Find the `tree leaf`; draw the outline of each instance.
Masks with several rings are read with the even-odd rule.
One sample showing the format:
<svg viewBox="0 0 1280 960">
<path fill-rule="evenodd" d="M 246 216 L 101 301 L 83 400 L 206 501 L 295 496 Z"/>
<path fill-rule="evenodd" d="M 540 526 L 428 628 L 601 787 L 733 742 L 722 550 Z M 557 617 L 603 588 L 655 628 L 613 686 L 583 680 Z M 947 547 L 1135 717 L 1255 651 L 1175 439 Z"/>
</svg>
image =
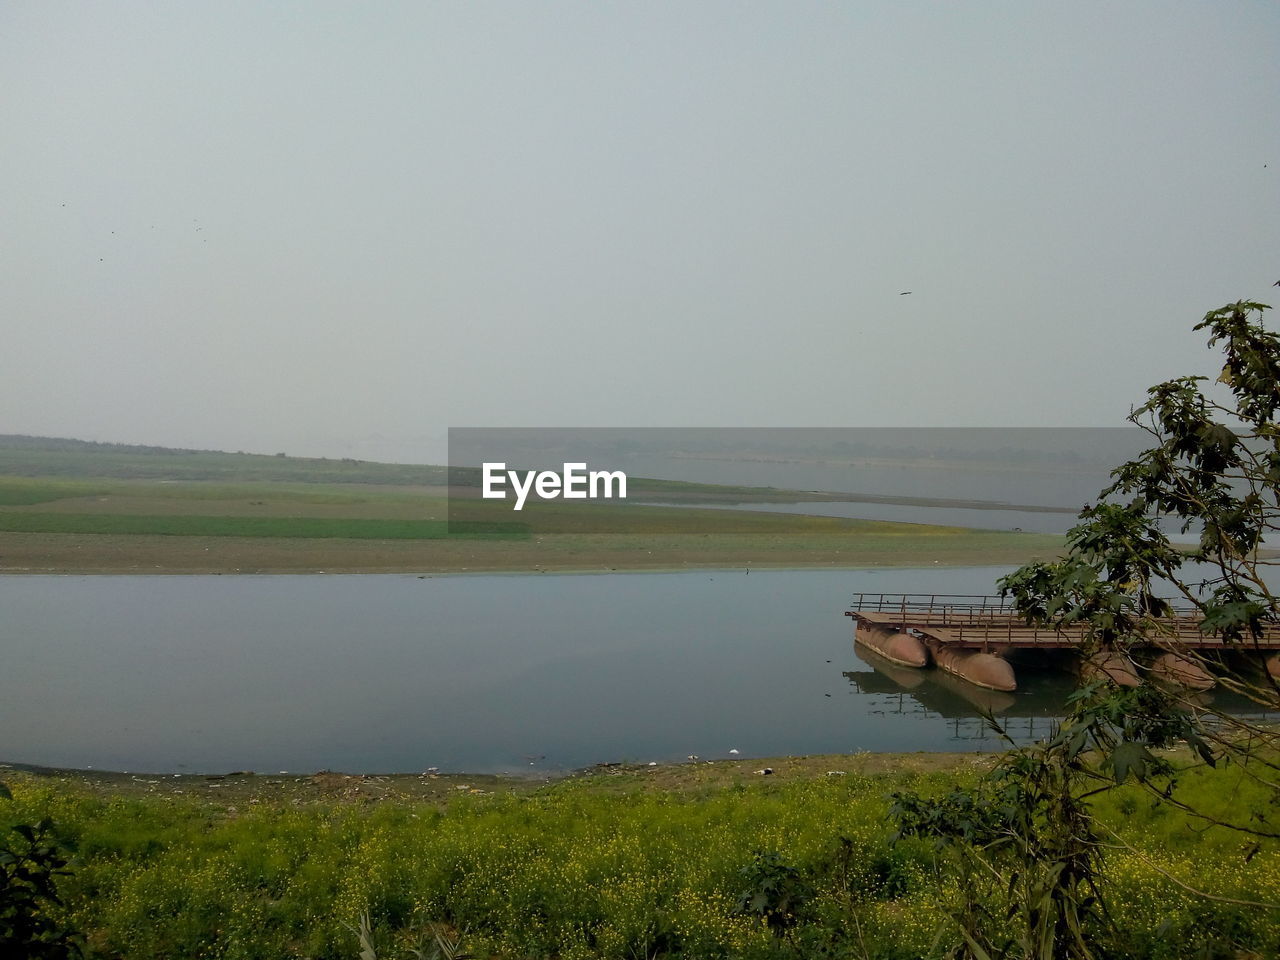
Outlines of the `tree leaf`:
<svg viewBox="0 0 1280 960">
<path fill-rule="evenodd" d="M 1115 779 L 1118 784 L 1123 783 L 1132 775 L 1139 781 L 1144 780 L 1150 767 L 1156 759 L 1144 743 L 1133 741 L 1123 741 L 1112 750 L 1111 761 Z"/>
</svg>

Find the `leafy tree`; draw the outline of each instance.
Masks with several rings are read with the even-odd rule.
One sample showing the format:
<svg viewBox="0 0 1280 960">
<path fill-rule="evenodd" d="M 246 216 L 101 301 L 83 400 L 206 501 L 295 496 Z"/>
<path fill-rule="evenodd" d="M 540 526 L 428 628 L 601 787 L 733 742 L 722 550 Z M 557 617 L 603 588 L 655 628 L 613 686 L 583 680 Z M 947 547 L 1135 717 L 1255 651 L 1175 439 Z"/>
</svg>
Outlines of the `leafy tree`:
<svg viewBox="0 0 1280 960">
<path fill-rule="evenodd" d="M 1275 561 L 1266 544 L 1280 524 L 1280 339 L 1261 324 L 1267 304 L 1242 301 L 1209 312 L 1195 329 L 1208 331 L 1208 345 L 1221 347 L 1225 359 L 1216 382 L 1191 375 L 1156 385 L 1128 419 L 1151 436 L 1151 447 L 1112 472 L 1112 482 L 1080 516 L 1061 559 L 1023 566 L 998 584 L 1029 622 L 1083 632 L 1083 655 L 1153 647 L 1212 670 L 1218 682 L 1266 707 L 1280 706 L 1280 688 L 1270 670 L 1258 668 L 1265 628 L 1280 624 L 1280 605 L 1267 577 Z M 1195 818 L 1257 837 L 1280 837 L 1275 810 L 1280 804 L 1280 732 L 1271 726 L 1223 713 L 1147 672 L 1138 688 L 1120 689 L 1103 681 L 1086 684 L 1070 698 L 1067 715 L 1054 738 L 1009 752 L 975 791 L 933 800 L 896 796 L 894 809 L 902 834 L 932 837 L 961 874 L 962 904 L 956 915 L 962 935 L 955 955 L 974 957 L 1090 958 L 1108 920 L 1099 874 L 1105 828 L 1090 815 L 1089 798 L 1131 779 Z M 1177 777 L 1191 765 L 1235 762 L 1270 797 L 1267 803 L 1221 815 L 1180 800 Z M 1221 640 L 1224 655 L 1209 655 L 1180 641 L 1190 627 Z M 1252 669 L 1231 670 L 1231 653 L 1252 652 Z M 1199 536 L 1193 547 L 1173 544 L 1166 529 Z M 1178 759 L 1163 748 L 1189 744 L 1191 760 Z"/>
</svg>

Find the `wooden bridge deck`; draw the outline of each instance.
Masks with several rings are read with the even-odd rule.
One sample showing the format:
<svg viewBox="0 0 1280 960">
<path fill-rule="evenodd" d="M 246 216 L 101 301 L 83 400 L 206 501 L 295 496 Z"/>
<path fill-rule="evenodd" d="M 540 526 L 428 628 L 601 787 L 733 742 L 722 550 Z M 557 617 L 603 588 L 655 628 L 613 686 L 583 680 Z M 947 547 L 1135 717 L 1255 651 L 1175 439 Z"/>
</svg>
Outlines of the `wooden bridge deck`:
<svg viewBox="0 0 1280 960">
<path fill-rule="evenodd" d="M 1028 625 L 1022 616 L 1014 612 L 1011 605 L 997 597 L 891 594 L 859 594 L 845 615 L 880 629 L 911 630 L 943 643 L 963 648 L 986 649 L 990 647 L 1069 649 L 1083 641 L 1083 627 L 1062 629 Z M 1220 636 L 1202 634 L 1199 628 L 1199 616 L 1184 608 L 1162 622 L 1162 631 L 1153 641 L 1161 639 L 1194 648 L 1280 651 L 1280 625 L 1268 625 L 1260 638 L 1226 642 Z"/>
</svg>

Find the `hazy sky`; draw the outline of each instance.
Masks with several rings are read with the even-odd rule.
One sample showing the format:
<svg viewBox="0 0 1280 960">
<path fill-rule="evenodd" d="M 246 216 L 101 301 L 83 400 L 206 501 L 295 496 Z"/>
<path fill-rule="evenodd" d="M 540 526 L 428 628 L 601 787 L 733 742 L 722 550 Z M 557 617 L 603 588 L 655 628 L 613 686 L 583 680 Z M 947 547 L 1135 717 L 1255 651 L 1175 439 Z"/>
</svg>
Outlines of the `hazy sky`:
<svg viewBox="0 0 1280 960">
<path fill-rule="evenodd" d="M 451 426 L 841 426 L 1116 425 L 1150 382 L 1210 366 L 1202 337 L 1189 329 L 1207 309 L 1241 298 L 1280 299 L 1280 4 L 1268 3 L 539 2 L 425 3 L 4 3 L 0 5 L 0 431 L 158 444 L 409 460 L 443 459 L 443 430 Z"/>
</svg>

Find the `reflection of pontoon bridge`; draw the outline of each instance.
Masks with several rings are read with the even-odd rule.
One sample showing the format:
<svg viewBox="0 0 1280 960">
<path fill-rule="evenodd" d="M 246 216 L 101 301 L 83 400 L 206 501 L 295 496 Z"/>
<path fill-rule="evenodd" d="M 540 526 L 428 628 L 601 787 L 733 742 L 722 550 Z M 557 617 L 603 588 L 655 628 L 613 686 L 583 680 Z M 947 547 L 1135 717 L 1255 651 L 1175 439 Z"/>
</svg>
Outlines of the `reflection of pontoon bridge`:
<svg viewBox="0 0 1280 960">
<path fill-rule="evenodd" d="M 881 697 L 881 712 L 892 714 L 931 714 L 945 719 L 952 730 L 953 740 L 1002 741 L 981 714 L 998 714 L 1004 733 L 1020 742 L 1029 742 L 1049 734 L 1062 714 L 1062 706 L 1072 685 L 1059 674 L 1039 674 L 1034 684 L 1035 692 L 1016 694 L 982 688 L 941 671 L 928 671 L 897 666 L 859 642 L 855 648 L 857 657 L 874 669 L 843 671 L 844 675 L 860 693 Z"/>
<path fill-rule="evenodd" d="M 856 648 L 857 656 L 874 669 L 861 671 L 845 671 L 844 675 L 861 693 L 890 694 L 906 693 L 928 710 L 948 718 L 972 716 L 975 712 L 1051 716 L 1060 712 L 1061 698 L 1042 698 L 1020 697 L 1011 693 L 980 687 L 942 671 L 926 671 L 896 665 L 860 642 Z"/>
<path fill-rule="evenodd" d="M 1060 629 L 1028 625 L 1009 603 L 997 597 L 858 593 L 847 615 L 855 620 L 855 640 L 899 667 L 919 669 L 932 663 L 942 670 L 986 689 L 1011 692 L 1017 688 L 1016 677 L 1007 656 L 1014 651 L 1073 651 L 1082 644 L 1084 627 Z M 1266 668 L 1274 675 L 1280 675 L 1280 629 L 1269 627 L 1261 638 L 1246 645 L 1225 643 L 1221 637 L 1200 633 L 1198 614 L 1186 608 L 1161 621 L 1160 641 L 1175 649 L 1156 649 L 1150 668 L 1151 674 L 1194 689 L 1209 689 L 1216 682 L 1201 664 L 1176 650 L 1257 650 L 1267 655 Z M 1120 651 L 1103 651 L 1081 665 L 1085 672 L 1106 676 L 1124 686 L 1138 684 L 1137 667 Z"/>
<path fill-rule="evenodd" d="M 926 713 L 939 716 L 949 721 L 956 739 L 1000 740 L 981 713 L 997 715 L 1006 734 L 1023 743 L 1048 735 L 1063 714 L 1066 698 L 1076 684 L 1055 668 L 1071 654 L 1037 659 L 1050 661 L 1051 669 L 1030 669 L 1023 688 L 1017 694 L 983 688 L 939 670 L 928 671 L 898 666 L 859 642 L 855 647 L 856 656 L 873 669 L 844 671 L 844 675 L 860 693 L 881 696 L 887 713 L 903 714 Z M 1262 708 L 1244 696 L 1220 688 L 1210 693 L 1195 693 L 1188 706 L 1212 707 L 1214 712 L 1252 721 L 1275 721 L 1277 713 Z M 1214 723 L 1213 715 L 1204 715 L 1201 722 Z"/>
</svg>

